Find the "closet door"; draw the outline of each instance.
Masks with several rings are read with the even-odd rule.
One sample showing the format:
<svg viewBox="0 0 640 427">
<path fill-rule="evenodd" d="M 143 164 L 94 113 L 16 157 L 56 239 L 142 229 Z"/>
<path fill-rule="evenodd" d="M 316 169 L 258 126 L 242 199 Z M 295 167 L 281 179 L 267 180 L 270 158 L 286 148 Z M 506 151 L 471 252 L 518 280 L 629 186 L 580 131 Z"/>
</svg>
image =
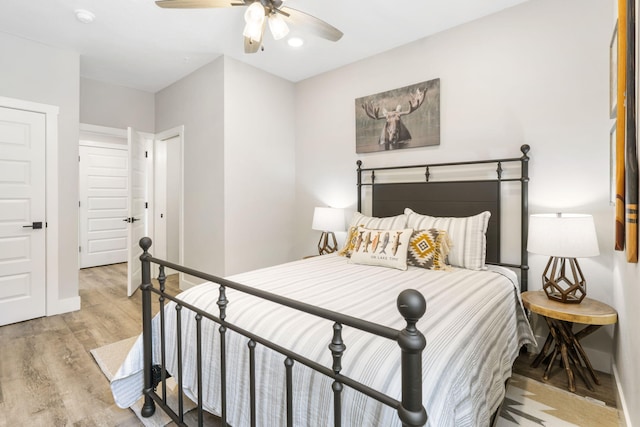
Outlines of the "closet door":
<svg viewBox="0 0 640 427">
<path fill-rule="evenodd" d="M 46 315 L 46 219 L 45 214 L 46 198 L 45 176 L 46 158 L 45 114 L 8 108 L 0 107 L 0 326 Z"/>
<path fill-rule="evenodd" d="M 80 268 L 84 268 L 110 264 L 127 262 L 127 225 L 128 209 L 127 205 L 128 189 L 128 157 L 127 146 L 123 144 L 121 148 L 110 148 L 80 145 L 79 149 L 80 155 L 79 176 L 80 208 L 79 216 L 80 226 Z"/>
</svg>

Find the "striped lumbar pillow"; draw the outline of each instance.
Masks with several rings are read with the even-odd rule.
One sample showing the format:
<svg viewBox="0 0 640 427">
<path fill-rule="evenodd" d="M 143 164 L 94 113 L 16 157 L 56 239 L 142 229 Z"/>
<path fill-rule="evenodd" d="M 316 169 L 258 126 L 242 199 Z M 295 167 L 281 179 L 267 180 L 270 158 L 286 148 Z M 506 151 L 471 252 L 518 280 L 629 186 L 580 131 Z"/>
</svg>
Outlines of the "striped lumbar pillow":
<svg viewBox="0 0 640 427">
<path fill-rule="evenodd" d="M 453 266 L 461 267 L 473 270 L 480 270 L 485 268 L 486 246 L 486 232 L 490 216 L 490 212 L 486 211 L 473 216 L 456 218 L 454 217 L 435 217 L 419 214 L 408 208 L 406 208 L 404 212 L 407 217 L 407 227 L 415 229 L 429 229 L 434 228 L 446 231 L 450 237 L 452 243 L 448 258 L 448 263 Z"/>
</svg>

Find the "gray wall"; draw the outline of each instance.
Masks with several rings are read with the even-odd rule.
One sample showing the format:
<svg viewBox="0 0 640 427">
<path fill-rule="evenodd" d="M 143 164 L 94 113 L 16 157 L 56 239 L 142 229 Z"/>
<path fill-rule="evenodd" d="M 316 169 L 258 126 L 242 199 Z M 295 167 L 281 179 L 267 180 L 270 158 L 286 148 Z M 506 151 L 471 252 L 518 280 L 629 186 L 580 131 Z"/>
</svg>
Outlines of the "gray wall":
<svg viewBox="0 0 640 427">
<path fill-rule="evenodd" d="M 225 158 L 224 162 L 225 172 L 225 274 L 232 274 L 277 264 L 294 259 L 294 231 L 292 225 L 297 215 L 295 208 L 295 135 L 291 119 L 295 117 L 294 100 L 294 84 L 230 58 L 225 58 Z"/>
<path fill-rule="evenodd" d="M 612 285 L 613 255 L 613 212 L 609 202 L 609 131 L 612 124 L 608 118 L 608 54 L 615 13 L 611 4 L 597 0 L 535 0 L 301 82 L 296 85 L 296 177 L 297 181 L 296 204 L 296 248 L 299 253 L 313 253 L 318 236 L 310 227 L 314 206 L 328 205 L 355 209 L 355 162 L 359 158 L 368 166 L 438 162 L 454 160 L 520 156 L 519 146 L 528 143 L 531 147 L 529 213 L 562 211 L 588 213 L 594 215 L 601 252 L 599 257 L 580 260 L 589 288 L 589 296 L 614 305 L 616 293 Z M 441 146 L 359 155 L 355 154 L 355 98 L 436 78 L 441 78 Z M 610 371 L 615 327 L 606 327 L 584 340 L 590 356 L 597 369 Z M 531 255 L 530 287 L 538 290 L 546 257 Z M 630 324 L 618 324 L 619 336 L 630 335 Z M 637 349 L 615 360 L 628 367 L 627 357 L 639 354 Z M 546 325 L 536 325 L 537 334 L 544 339 Z M 633 393 L 632 381 L 625 387 Z M 635 384 L 640 382 L 635 369 Z"/>
<path fill-rule="evenodd" d="M 224 274 L 225 257 L 224 244 L 224 58 L 219 58 L 156 94 L 155 107 L 156 132 L 161 132 L 184 124 L 184 154 L 185 158 L 184 183 L 184 263 L 191 267 L 219 275 Z"/>
<path fill-rule="evenodd" d="M 294 158 L 294 130 L 288 118 L 294 116 L 294 84 L 230 58 L 220 58 L 156 94 L 156 133 L 181 125 L 185 125 L 185 252 L 184 256 L 185 264 L 219 275 L 227 275 L 288 261 L 293 259 L 293 234 L 295 169 Z"/>
<path fill-rule="evenodd" d="M 59 106 L 58 129 L 59 214 L 59 299 L 73 298 L 78 296 L 78 211 L 78 193 L 67 189 L 78 189 L 78 145 L 79 123 L 79 57 L 77 53 L 50 47 L 23 39 L 0 33 L 0 56 L 4 59 L 0 68 L 0 95 L 40 103 Z"/>
<path fill-rule="evenodd" d="M 80 123 L 124 129 L 131 127 L 138 131 L 153 133 L 155 129 L 155 118 L 154 113 L 155 105 L 155 94 L 135 89 L 105 83 L 85 78 L 80 78 Z"/>
</svg>

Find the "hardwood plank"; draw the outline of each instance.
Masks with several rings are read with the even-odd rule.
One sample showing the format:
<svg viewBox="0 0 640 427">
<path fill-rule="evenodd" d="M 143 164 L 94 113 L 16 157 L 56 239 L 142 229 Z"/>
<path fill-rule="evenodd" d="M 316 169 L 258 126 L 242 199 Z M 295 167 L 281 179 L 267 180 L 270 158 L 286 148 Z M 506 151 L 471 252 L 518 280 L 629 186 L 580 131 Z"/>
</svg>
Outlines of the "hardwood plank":
<svg viewBox="0 0 640 427">
<path fill-rule="evenodd" d="M 114 404 L 108 381 L 89 353 L 91 349 L 139 334 L 141 330 L 139 292 L 130 298 L 126 297 L 126 263 L 81 270 L 79 274 L 82 307 L 79 311 L 56 316 L 47 317 L 0 327 L 0 346 L 2 353 L 0 360 L 0 426 L 32 425 L 37 426 L 138 426 L 142 425 L 133 412 L 127 409 L 120 409 Z"/>
</svg>

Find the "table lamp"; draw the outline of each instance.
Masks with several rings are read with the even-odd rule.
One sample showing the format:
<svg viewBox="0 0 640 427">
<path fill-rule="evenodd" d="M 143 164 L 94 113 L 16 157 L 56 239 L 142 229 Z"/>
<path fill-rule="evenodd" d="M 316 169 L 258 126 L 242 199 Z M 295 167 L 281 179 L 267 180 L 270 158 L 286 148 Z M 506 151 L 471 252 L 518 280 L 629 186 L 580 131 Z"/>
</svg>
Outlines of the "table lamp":
<svg viewBox="0 0 640 427">
<path fill-rule="evenodd" d="M 312 229 L 317 230 L 322 232 L 318 245 L 318 250 L 320 255 L 331 253 L 337 250 L 337 243 L 334 232 L 345 230 L 345 223 L 344 210 L 330 207 L 316 207 L 314 213 L 312 224 Z"/>
<path fill-rule="evenodd" d="M 548 298 L 565 303 L 580 303 L 586 295 L 586 282 L 576 258 L 598 256 L 599 252 L 594 222 L 591 215 L 557 213 L 559 214 L 537 214 L 530 217 L 527 248 L 529 252 L 551 256 L 542 275 L 543 288 Z"/>
</svg>

